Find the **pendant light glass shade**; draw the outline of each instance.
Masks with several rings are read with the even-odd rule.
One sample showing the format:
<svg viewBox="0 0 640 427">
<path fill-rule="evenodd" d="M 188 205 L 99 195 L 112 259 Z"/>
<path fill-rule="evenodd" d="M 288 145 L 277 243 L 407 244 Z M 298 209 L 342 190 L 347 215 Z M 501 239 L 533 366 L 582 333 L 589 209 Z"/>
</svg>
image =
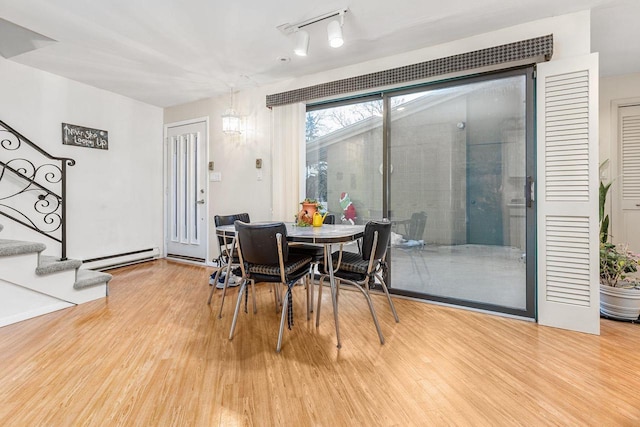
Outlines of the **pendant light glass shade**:
<svg viewBox="0 0 640 427">
<path fill-rule="evenodd" d="M 233 84 L 230 90 L 230 106 L 225 112 L 222 116 L 222 129 L 225 134 L 241 134 L 241 118 L 236 112 L 233 108 Z"/>
<path fill-rule="evenodd" d="M 228 109 L 222 117 L 222 129 L 225 134 L 241 134 L 241 129 L 240 127 L 241 123 L 241 119 L 239 115 L 232 109 Z"/>
</svg>

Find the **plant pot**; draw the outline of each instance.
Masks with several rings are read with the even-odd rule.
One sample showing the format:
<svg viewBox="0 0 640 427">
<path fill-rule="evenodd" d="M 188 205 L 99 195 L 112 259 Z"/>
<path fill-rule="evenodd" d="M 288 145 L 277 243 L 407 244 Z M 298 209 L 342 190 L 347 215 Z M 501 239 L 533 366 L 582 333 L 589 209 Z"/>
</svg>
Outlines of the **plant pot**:
<svg viewBox="0 0 640 427">
<path fill-rule="evenodd" d="M 607 286 L 600 284 L 600 311 L 604 316 L 621 320 L 637 321 L 640 316 L 640 290 L 636 289 L 630 289 Z"/>
<path fill-rule="evenodd" d="M 315 203 L 302 203 L 302 209 L 305 210 L 310 217 L 313 218 L 314 213 L 317 211 L 317 204 Z"/>
</svg>

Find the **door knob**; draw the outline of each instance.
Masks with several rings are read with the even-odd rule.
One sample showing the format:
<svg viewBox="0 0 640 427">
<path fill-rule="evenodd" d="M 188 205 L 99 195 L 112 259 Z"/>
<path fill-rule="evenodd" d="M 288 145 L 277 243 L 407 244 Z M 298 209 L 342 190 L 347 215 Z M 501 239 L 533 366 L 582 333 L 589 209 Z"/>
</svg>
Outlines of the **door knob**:
<svg viewBox="0 0 640 427">
<path fill-rule="evenodd" d="M 199 204 L 204 204 L 205 202 L 205 200 L 203 199 L 199 200 L 197 200 L 196 203 Z"/>
</svg>

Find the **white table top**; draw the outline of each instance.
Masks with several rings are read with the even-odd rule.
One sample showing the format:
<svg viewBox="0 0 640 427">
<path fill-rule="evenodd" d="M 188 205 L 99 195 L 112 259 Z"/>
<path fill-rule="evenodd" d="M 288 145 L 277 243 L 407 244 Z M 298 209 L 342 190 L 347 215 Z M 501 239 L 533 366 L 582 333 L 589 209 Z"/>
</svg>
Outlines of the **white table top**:
<svg viewBox="0 0 640 427">
<path fill-rule="evenodd" d="M 287 230 L 287 240 L 293 242 L 316 243 L 320 244 L 331 243 L 336 243 L 352 241 L 363 236 L 365 225 L 329 224 L 325 224 L 320 227 L 304 227 L 298 226 L 293 223 L 285 223 Z M 215 228 L 218 235 L 235 235 L 235 227 L 231 225 L 221 226 Z"/>
</svg>

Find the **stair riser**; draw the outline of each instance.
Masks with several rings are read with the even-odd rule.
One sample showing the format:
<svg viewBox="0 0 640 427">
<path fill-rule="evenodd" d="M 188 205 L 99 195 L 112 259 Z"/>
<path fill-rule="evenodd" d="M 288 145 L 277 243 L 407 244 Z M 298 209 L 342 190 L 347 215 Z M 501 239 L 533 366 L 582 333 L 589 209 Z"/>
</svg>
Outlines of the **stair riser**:
<svg viewBox="0 0 640 427">
<path fill-rule="evenodd" d="M 40 276 L 35 273 L 38 260 L 37 254 L 25 254 L 3 257 L 0 263 L 0 278 L 29 289 L 49 295 L 62 300 L 78 304 L 106 296 L 106 286 L 96 286 L 79 290 L 72 288 L 75 282 L 76 274 L 75 270 L 62 271 Z"/>
<path fill-rule="evenodd" d="M 99 299 L 104 299 L 106 295 L 107 289 L 106 283 L 102 285 L 97 285 L 81 289 L 82 290 L 74 290 L 74 303 L 79 304 Z"/>
</svg>

